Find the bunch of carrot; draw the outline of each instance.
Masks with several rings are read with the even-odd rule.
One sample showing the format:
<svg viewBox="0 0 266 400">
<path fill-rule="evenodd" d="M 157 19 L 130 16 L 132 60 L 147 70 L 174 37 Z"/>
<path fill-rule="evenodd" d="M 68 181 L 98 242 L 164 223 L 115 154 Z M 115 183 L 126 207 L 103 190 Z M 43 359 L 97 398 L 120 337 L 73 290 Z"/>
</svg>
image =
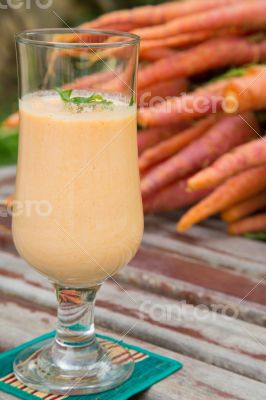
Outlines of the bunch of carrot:
<svg viewBox="0 0 266 400">
<path fill-rule="evenodd" d="M 185 231 L 194 224 L 212 215 L 220 213 L 222 219 L 228 223 L 228 232 L 233 235 L 266 230 L 266 138 L 262 137 L 263 131 L 257 120 L 256 111 L 266 109 L 266 68 L 262 65 L 266 58 L 266 42 L 263 32 L 266 27 L 266 2 L 259 0 L 239 0 L 214 2 L 206 0 L 187 0 L 156 7 L 162 11 L 161 23 L 149 22 L 133 31 L 141 36 L 141 59 L 150 61 L 140 69 L 138 79 L 139 88 L 143 92 L 156 83 L 166 82 L 170 79 L 190 79 L 190 91 L 185 94 L 173 96 L 151 107 L 140 107 L 138 115 L 139 124 L 142 128 L 139 137 L 139 162 L 144 209 L 146 213 L 153 213 L 172 210 L 196 204 L 186 212 L 177 224 L 178 231 Z M 158 141 L 144 146 L 140 145 L 154 132 L 158 132 Z M 189 10 L 186 14 L 172 14 L 171 19 L 166 12 L 167 7 L 173 7 L 174 11 Z M 160 136 L 159 132 L 164 132 L 167 127 L 169 135 Z M 179 127 L 181 123 L 189 124 L 182 131 Z M 211 72 L 212 81 L 208 83 L 208 77 Z M 145 7 L 138 11 L 145 14 Z M 172 135 L 175 125 L 177 131 Z M 254 17 L 253 22 L 248 13 Z"/>
<path fill-rule="evenodd" d="M 258 123 L 257 112 L 266 108 L 266 57 L 266 0 L 175 0 L 155 6 L 146 6 L 111 12 L 80 26 L 84 28 L 103 29 L 113 29 L 132 32 L 140 35 L 140 66 L 138 74 L 138 119 L 139 127 L 138 138 L 139 162 L 144 209 L 146 213 L 168 211 L 196 204 L 185 213 L 177 225 L 178 231 L 184 231 L 205 218 L 220 213 L 223 220 L 229 223 L 228 230 L 232 235 L 266 230 L 266 140 L 263 136 L 263 127 Z M 92 87 L 108 80 L 114 89 L 119 83 L 108 71 L 79 79 L 71 84 L 73 88 Z M 5 124 L 15 126 L 18 122 L 18 116 L 11 116 Z M 160 101 L 151 102 L 155 97 L 160 97 Z M 79 38 L 73 34 L 73 42 Z M 144 97 L 147 104 L 142 104 Z"/>
</svg>

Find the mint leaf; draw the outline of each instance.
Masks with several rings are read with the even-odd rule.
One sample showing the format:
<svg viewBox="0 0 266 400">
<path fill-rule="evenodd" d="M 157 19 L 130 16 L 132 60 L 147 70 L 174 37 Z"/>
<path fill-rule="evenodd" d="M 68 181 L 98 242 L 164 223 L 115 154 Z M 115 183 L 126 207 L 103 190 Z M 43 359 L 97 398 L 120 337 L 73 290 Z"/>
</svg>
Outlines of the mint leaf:
<svg viewBox="0 0 266 400">
<path fill-rule="evenodd" d="M 101 104 L 108 105 L 113 104 L 113 102 L 105 99 L 101 95 L 97 94 L 92 94 L 91 96 L 87 97 L 72 97 L 69 101 L 75 104 L 90 104 L 92 103 L 97 104 Z"/>
<path fill-rule="evenodd" d="M 60 95 L 61 99 L 65 102 L 69 102 L 70 101 L 70 97 L 72 93 L 73 90 L 71 89 L 64 90 L 60 88 L 55 88 L 56 92 Z"/>
<path fill-rule="evenodd" d="M 134 104 L 134 97 L 132 94 L 129 104 L 129 106 L 133 106 Z"/>
<path fill-rule="evenodd" d="M 55 88 L 56 92 L 60 95 L 62 101 L 69 103 L 72 103 L 77 105 L 86 104 L 96 105 L 98 104 L 107 106 L 113 104 L 113 102 L 104 98 L 102 95 L 94 93 L 91 95 L 87 97 L 78 96 L 74 97 L 70 97 L 73 91 L 72 89 L 68 89 L 64 90 L 59 88 Z"/>
</svg>

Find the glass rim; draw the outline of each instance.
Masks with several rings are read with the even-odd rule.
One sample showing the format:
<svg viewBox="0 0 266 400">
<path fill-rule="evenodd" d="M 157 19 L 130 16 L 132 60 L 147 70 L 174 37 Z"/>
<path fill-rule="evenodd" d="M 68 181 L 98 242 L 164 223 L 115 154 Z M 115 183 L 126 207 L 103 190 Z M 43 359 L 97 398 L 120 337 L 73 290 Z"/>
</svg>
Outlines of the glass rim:
<svg viewBox="0 0 266 400">
<path fill-rule="evenodd" d="M 21 43 L 34 46 L 40 46 L 45 47 L 69 49 L 74 48 L 93 48 L 97 49 L 102 48 L 114 48 L 131 46 L 139 44 L 140 40 L 140 37 L 132 33 L 116 31 L 114 30 L 100 30 L 77 28 L 42 28 L 40 29 L 36 29 L 20 31 L 15 34 L 15 40 L 17 43 Z M 53 41 L 31 38 L 36 34 L 74 34 L 78 35 L 81 34 L 102 35 L 113 37 L 128 39 L 128 40 L 113 42 L 101 42 L 103 43 L 85 41 L 79 42 L 57 41 Z"/>
</svg>

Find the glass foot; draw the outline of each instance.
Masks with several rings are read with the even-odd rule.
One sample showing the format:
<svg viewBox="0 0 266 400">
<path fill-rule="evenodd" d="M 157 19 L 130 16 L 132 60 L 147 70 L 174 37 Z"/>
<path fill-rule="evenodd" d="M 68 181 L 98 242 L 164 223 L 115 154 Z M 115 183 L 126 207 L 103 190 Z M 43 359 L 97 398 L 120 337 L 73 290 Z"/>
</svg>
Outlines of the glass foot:
<svg viewBox="0 0 266 400">
<path fill-rule="evenodd" d="M 19 353 L 14 362 L 14 372 L 17 378 L 26 385 L 36 390 L 49 393 L 61 394 L 66 395 L 96 393 L 106 391 L 119 385 L 130 377 L 134 369 L 134 363 L 128 350 L 114 343 L 100 339 L 91 344 L 88 351 L 80 345 L 75 348 L 65 346 L 62 350 L 62 345 L 58 345 L 56 340 L 47 339 L 30 346 Z"/>
</svg>

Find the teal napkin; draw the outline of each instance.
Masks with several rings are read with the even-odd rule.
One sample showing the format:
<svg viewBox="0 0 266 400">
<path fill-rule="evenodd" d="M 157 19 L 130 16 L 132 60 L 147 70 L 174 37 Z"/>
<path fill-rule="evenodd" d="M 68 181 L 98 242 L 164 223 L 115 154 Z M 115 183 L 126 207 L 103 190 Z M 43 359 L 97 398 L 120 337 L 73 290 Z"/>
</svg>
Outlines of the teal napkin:
<svg viewBox="0 0 266 400">
<path fill-rule="evenodd" d="M 6 352 L 0 354 L 0 390 L 11 394 L 25 400 L 37 400 L 41 399 L 50 400 L 57 400 L 70 398 L 70 400 L 125 400 L 138 393 L 148 388 L 157 382 L 165 378 L 174 372 L 182 368 L 182 364 L 175 360 L 153 353 L 142 348 L 124 343 L 118 343 L 129 349 L 135 362 L 135 368 L 131 378 L 118 387 L 102 393 L 83 395 L 66 396 L 43 393 L 27 387 L 17 380 L 13 373 L 13 361 L 19 351 L 37 342 L 54 336 L 54 332 L 51 332 Z M 116 340 L 110 337 L 102 335 L 96 335 L 102 340 L 116 343 Z"/>
</svg>

